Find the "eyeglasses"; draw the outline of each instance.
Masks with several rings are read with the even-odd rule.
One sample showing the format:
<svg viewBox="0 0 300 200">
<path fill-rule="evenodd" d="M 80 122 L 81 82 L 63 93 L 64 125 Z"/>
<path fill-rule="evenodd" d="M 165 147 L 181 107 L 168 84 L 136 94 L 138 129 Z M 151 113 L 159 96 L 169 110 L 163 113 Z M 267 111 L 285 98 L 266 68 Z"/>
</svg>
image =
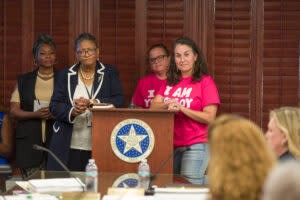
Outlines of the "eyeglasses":
<svg viewBox="0 0 300 200">
<path fill-rule="evenodd" d="M 90 55 L 95 55 L 96 51 L 96 49 L 89 49 L 85 50 L 78 50 L 77 53 L 79 56 L 89 55 L 92 56 Z"/>
<path fill-rule="evenodd" d="M 150 58 L 149 61 L 151 64 L 155 63 L 157 61 L 158 62 L 162 61 L 164 57 L 167 57 L 167 55 L 161 55 L 159 56 L 158 56 L 154 58 Z"/>
</svg>

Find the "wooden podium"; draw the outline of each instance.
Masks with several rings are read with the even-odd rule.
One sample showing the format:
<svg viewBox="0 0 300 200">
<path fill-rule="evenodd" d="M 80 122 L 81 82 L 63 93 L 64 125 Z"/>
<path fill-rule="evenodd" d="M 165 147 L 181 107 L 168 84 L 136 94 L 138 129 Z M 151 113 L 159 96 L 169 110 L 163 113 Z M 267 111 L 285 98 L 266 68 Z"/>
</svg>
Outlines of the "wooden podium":
<svg viewBox="0 0 300 200">
<path fill-rule="evenodd" d="M 133 163 L 125 162 L 115 155 L 111 146 L 111 134 L 117 124 L 124 120 L 131 119 L 136 119 L 141 120 L 150 126 L 153 132 L 155 140 L 154 147 L 151 153 L 147 158 L 147 160 L 150 166 L 151 173 L 155 173 L 157 171 L 173 152 L 173 140 L 174 118 L 174 113 L 166 110 L 138 109 L 116 108 L 93 108 L 92 111 L 93 116 L 92 123 L 92 156 L 95 160 L 98 167 L 99 172 L 109 172 L 132 173 L 137 173 L 138 163 Z M 173 158 L 171 158 L 160 173 L 173 174 Z"/>
</svg>

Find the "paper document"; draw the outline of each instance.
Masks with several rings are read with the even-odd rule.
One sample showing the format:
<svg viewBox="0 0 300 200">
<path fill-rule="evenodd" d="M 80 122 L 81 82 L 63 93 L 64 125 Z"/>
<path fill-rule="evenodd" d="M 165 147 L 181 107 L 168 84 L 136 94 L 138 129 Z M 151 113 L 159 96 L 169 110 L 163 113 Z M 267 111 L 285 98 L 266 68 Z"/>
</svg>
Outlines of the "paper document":
<svg viewBox="0 0 300 200">
<path fill-rule="evenodd" d="M 60 200 L 57 197 L 45 194 L 28 194 L 24 195 L 12 195 L 0 196 L 0 200 L 29 200 L 27 199 L 34 200 Z"/>
<path fill-rule="evenodd" d="M 44 101 L 34 100 L 34 112 L 42 108 L 47 107 L 49 106 L 49 102 L 48 101 Z"/>
<path fill-rule="evenodd" d="M 79 178 L 57 178 L 55 179 L 33 179 L 28 181 L 29 183 L 30 190 L 34 192 L 43 193 L 54 192 L 52 193 L 63 192 L 77 192 L 84 191 L 85 186 L 81 181 Z"/>
</svg>

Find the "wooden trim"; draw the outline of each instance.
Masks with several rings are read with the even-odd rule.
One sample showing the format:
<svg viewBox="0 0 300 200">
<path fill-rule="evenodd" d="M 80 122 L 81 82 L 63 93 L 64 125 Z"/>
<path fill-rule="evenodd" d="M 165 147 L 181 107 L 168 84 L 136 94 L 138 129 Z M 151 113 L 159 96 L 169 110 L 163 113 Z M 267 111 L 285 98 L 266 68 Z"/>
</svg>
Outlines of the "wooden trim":
<svg viewBox="0 0 300 200">
<path fill-rule="evenodd" d="M 22 49 L 24 49 L 22 52 L 21 65 L 22 63 L 21 72 L 23 74 L 33 70 L 33 57 L 31 51 L 34 40 L 34 0 L 22 0 Z"/>
<path fill-rule="evenodd" d="M 207 61 L 210 73 L 212 77 L 214 77 L 215 67 L 215 29 L 214 25 L 215 16 L 214 9 L 215 5 L 215 1 L 209 1 L 208 6 L 208 10 L 209 10 L 207 15 L 208 15 L 207 35 Z"/>
<path fill-rule="evenodd" d="M 199 19 L 199 26 L 200 24 L 199 32 L 200 36 L 199 40 L 199 44 L 202 52 L 207 61 L 208 59 L 207 55 L 208 55 L 207 51 L 208 43 L 208 39 L 207 41 L 208 35 L 207 36 L 208 30 L 208 23 L 209 15 L 208 11 L 209 9 L 209 5 L 206 0 L 202 0 L 199 8 L 200 12 Z"/>
<path fill-rule="evenodd" d="M 298 107 L 300 107 L 300 38 L 299 36 L 298 43 L 298 59 L 299 57 L 298 62 L 298 68 L 299 70 L 298 73 L 299 71 L 298 76 Z"/>
<path fill-rule="evenodd" d="M 262 108 L 263 104 L 263 90 L 262 86 L 263 66 L 263 9 L 263 3 L 259 0 L 254 0 L 252 6 L 251 10 L 252 20 L 252 25 L 251 30 L 252 28 L 251 49 L 251 65 L 252 73 L 251 78 L 252 76 L 251 85 L 251 98 L 250 119 L 257 123 L 260 126 L 262 126 L 262 118 L 263 112 Z"/>
<path fill-rule="evenodd" d="M 99 48 L 101 49 L 100 42 L 100 30 L 99 32 L 100 26 L 100 14 L 101 16 L 100 9 L 100 1 L 98 0 L 94 0 L 92 4 L 91 5 L 92 14 L 93 22 L 91 24 L 93 25 L 91 25 L 93 30 L 92 32 L 96 38 L 98 42 Z M 101 51 L 100 50 L 100 55 L 101 53 Z"/>
<path fill-rule="evenodd" d="M 195 41 L 195 42 L 201 50 L 207 62 L 208 58 L 208 39 L 208 30 L 209 24 L 208 19 L 209 21 L 209 7 L 211 3 L 207 3 L 207 1 L 205 0 L 185 0 L 184 3 L 184 35 L 189 37 Z"/>
<path fill-rule="evenodd" d="M 71 41 L 74 41 L 76 33 L 75 34 L 76 18 L 73 17 L 76 16 L 75 5 L 75 0 L 73 1 L 69 1 L 69 38 L 68 38 L 70 42 L 69 43 L 68 53 L 69 55 L 69 59 L 68 63 L 71 65 L 75 63 L 76 63 L 76 59 L 74 53 L 74 42 Z"/>
<path fill-rule="evenodd" d="M 135 27 L 136 25 L 135 32 L 135 56 L 136 70 L 138 74 L 139 77 L 136 77 L 139 79 L 145 76 L 146 72 L 146 64 L 145 66 L 146 55 L 147 43 L 146 45 L 147 37 L 147 0 L 136 0 L 135 3 Z"/>
</svg>

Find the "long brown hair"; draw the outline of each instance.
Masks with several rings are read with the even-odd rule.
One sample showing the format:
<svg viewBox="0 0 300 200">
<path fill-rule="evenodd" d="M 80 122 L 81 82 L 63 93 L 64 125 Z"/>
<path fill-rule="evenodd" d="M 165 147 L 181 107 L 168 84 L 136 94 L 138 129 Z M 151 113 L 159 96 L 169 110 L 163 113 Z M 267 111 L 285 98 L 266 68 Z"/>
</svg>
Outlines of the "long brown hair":
<svg viewBox="0 0 300 200">
<path fill-rule="evenodd" d="M 198 47 L 193 40 L 187 37 L 182 37 L 177 39 L 174 43 L 172 48 L 172 52 L 170 66 L 167 73 L 167 81 L 168 85 L 175 85 L 180 82 L 181 74 L 181 72 L 179 71 L 175 62 L 175 55 L 174 51 L 177 45 L 180 44 L 189 46 L 192 50 L 195 56 L 196 55 L 197 55 L 197 59 L 194 63 L 193 76 L 192 80 L 193 82 L 202 80 L 202 75 L 208 75 L 208 67 L 201 50 Z"/>
</svg>

